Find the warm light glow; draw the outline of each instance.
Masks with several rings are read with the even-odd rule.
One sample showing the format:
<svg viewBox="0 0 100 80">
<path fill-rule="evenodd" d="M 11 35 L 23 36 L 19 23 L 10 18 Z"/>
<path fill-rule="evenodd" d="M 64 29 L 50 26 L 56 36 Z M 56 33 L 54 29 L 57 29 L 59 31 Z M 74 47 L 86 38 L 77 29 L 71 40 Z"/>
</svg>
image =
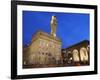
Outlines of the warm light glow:
<svg viewBox="0 0 100 80">
<path fill-rule="evenodd" d="M 75 62 L 79 61 L 79 53 L 77 49 L 74 49 L 73 52 L 73 59 Z"/>
<path fill-rule="evenodd" d="M 80 50 L 80 57 L 81 61 L 88 61 L 88 53 L 86 48 L 84 47 L 83 46 Z"/>
</svg>

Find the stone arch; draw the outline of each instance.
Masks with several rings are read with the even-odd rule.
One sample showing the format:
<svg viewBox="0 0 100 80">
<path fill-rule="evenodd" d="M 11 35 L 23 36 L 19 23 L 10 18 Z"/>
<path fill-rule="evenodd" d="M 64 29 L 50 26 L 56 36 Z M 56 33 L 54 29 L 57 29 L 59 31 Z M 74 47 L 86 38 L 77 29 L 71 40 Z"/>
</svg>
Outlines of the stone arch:
<svg viewBox="0 0 100 80">
<path fill-rule="evenodd" d="M 85 47 L 81 47 L 83 48 L 80 48 L 80 58 L 82 62 L 87 61 L 88 61 L 88 52 L 86 48 Z"/>
<path fill-rule="evenodd" d="M 79 62 L 79 51 L 76 49 L 74 49 L 72 53 L 73 53 L 73 58 L 74 62 Z"/>
</svg>

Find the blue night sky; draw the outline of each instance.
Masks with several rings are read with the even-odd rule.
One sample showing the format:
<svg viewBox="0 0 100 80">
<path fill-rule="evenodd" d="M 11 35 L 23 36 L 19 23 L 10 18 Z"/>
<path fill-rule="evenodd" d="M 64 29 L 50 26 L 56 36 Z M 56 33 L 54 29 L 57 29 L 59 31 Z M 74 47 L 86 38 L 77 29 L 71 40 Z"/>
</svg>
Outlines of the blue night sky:
<svg viewBox="0 0 100 80">
<path fill-rule="evenodd" d="M 49 35 L 51 30 L 50 26 L 51 16 L 54 15 L 57 17 L 57 23 L 58 21 L 57 30 L 57 34 L 56 32 L 58 39 L 59 37 L 62 41 L 62 48 L 66 48 L 67 47 L 75 44 L 84 40 L 89 40 L 89 34 L 90 36 L 89 32 L 90 34 L 89 29 L 89 14 L 75 13 L 66 13 L 56 12 L 58 13 L 54 12 L 41 12 L 27 11 L 23 11 L 23 45 L 31 44 L 30 43 L 32 39 L 32 36 L 35 35 L 36 32 L 40 30 L 44 32 L 47 32 Z"/>
</svg>

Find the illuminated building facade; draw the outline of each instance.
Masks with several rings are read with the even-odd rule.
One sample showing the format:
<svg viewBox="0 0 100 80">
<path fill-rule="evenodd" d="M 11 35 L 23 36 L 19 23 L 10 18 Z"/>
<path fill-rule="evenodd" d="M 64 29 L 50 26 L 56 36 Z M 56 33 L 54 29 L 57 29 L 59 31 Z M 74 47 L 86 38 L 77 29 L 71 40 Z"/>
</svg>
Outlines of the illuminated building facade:
<svg viewBox="0 0 100 80">
<path fill-rule="evenodd" d="M 52 16 L 50 24 L 51 26 L 51 34 L 46 33 L 41 31 L 38 31 L 32 39 L 32 40 L 31 44 L 27 47 L 23 49 L 23 66 L 25 67 L 29 67 L 35 65 L 35 67 L 41 67 L 45 65 L 46 67 L 50 66 L 54 66 L 54 65 L 56 66 L 62 62 L 61 49 L 61 44 L 62 46 L 61 40 L 56 37 L 56 31 L 57 23 L 56 16 Z"/>
<path fill-rule="evenodd" d="M 74 66 L 77 65 L 75 66 L 82 65 L 89 65 L 89 54 L 90 56 L 89 51 L 90 53 L 89 46 L 89 41 L 85 40 L 79 43 L 69 47 L 65 49 L 62 49 L 63 63 L 64 64 L 68 66 Z"/>
<path fill-rule="evenodd" d="M 26 47 L 23 47 L 23 68 L 29 68 L 33 67 L 31 68 L 44 67 L 57 67 L 72 66 L 88 65 L 89 65 L 90 61 L 89 60 L 89 54 L 90 56 L 89 51 L 90 53 L 89 48 L 89 41 L 86 40 L 74 45 L 64 49 L 60 48 L 62 47 L 62 42 L 59 38 L 58 39 L 56 35 L 57 21 L 56 16 L 52 16 L 50 23 L 51 27 L 51 34 L 45 33 L 47 32 L 39 31 L 33 36 L 33 37 L 30 44 Z"/>
<path fill-rule="evenodd" d="M 61 41 L 55 37 L 52 36 L 46 33 L 40 31 L 38 32 L 37 33 L 33 38 L 31 44 L 25 49 L 24 47 L 24 53 L 23 51 L 24 55 L 24 61 L 23 59 L 24 63 L 23 61 L 24 64 L 22 65 L 26 65 L 41 64 L 46 64 L 44 65 L 49 64 L 56 64 L 60 63 L 62 58 L 61 57 Z"/>
</svg>

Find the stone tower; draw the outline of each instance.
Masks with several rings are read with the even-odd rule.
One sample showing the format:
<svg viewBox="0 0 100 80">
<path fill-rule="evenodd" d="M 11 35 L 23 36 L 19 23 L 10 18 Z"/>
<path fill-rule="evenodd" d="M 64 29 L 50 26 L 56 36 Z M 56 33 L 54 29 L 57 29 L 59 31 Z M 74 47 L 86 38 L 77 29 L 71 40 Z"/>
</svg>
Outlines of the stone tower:
<svg viewBox="0 0 100 80">
<path fill-rule="evenodd" d="M 57 21 L 56 16 L 52 16 L 50 24 L 51 26 L 51 35 L 55 37 L 56 37 L 56 33 Z"/>
<path fill-rule="evenodd" d="M 45 65 L 46 66 L 42 66 L 45 67 L 53 66 L 51 67 L 56 66 L 60 66 L 57 64 L 60 64 L 62 59 L 61 52 L 61 45 L 62 43 L 60 39 L 58 37 L 57 39 L 56 33 L 57 21 L 56 16 L 52 16 L 51 20 L 50 24 L 51 22 L 51 34 L 45 33 L 47 32 L 39 31 L 34 35 L 30 44 L 28 47 L 23 49 L 23 67 L 26 68 L 32 66 L 30 67 L 35 67 L 39 66 L 37 67 L 42 67 L 41 65 Z"/>
</svg>

